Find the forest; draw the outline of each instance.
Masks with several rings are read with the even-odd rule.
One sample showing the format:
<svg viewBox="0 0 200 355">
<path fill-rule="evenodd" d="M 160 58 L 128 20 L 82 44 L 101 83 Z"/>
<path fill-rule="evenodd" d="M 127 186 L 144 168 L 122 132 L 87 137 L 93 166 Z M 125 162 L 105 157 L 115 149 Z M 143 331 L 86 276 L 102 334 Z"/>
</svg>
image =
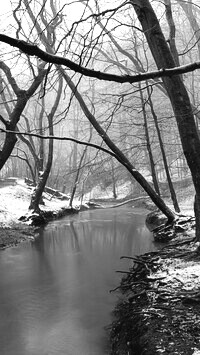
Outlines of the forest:
<svg viewBox="0 0 200 355">
<path fill-rule="evenodd" d="M 20 0 L 9 4 L 1 16 L 1 59 L 0 63 L 1 75 L 1 143 L 0 166 L 2 178 L 11 176 L 26 177 L 32 181 L 36 187 L 29 207 L 37 211 L 45 185 L 69 194 L 71 206 L 75 193 L 80 198 L 97 186 L 105 187 L 112 186 L 113 198 L 117 198 L 117 186 L 125 181 L 130 181 L 133 194 L 138 195 L 147 193 L 155 204 L 167 217 L 169 221 L 175 220 L 175 214 L 165 203 L 162 197 L 162 181 L 167 182 L 175 213 L 180 212 L 173 181 L 191 178 L 195 189 L 195 211 L 198 239 L 200 234 L 200 222 L 198 217 L 200 209 L 200 159 L 199 155 L 200 143 L 198 129 L 200 115 L 199 110 L 200 26 L 199 26 L 200 8 L 197 1 L 167 0 L 161 1 L 83 1 L 73 2 L 46 0 L 36 1 Z"/>
<path fill-rule="evenodd" d="M 1 3 L 0 14 L 0 221 L 0 273 L 1 355 L 61 354 L 100 355 L 150 355 L 159 354 L 200 355 L 200 133 L 200 1 L 195 0 L 10 0 Z M 189 200 L 193 208 L 191 216 L 183 211 L 183 205 L 189 209 Z M 47 220 L 38 219 L 46 213 L 53 218 Z"/>
</svg>

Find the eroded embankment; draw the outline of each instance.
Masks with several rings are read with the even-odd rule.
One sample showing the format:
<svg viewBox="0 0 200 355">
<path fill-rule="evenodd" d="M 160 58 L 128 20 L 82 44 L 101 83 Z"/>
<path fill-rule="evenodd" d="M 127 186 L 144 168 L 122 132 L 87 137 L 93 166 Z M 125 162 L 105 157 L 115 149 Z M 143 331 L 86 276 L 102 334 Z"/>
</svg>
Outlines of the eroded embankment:
<svg viewBox="0 0 200 355">
<path fill-rule="evenodd" d="M 120 285 L 115 292 L 120 292 L 121 300 L 116 307 L 114 311 L 115 320 L 112 325 L 110 335 L 112 355 L 135 355 L 174 354 L 195 355 L 200 354 L 200 254 L 194 239 L 194 232 L 192 227 L 189 232 L 184 234 L 179 233 L 171 243 L 158 252 L 148 253 L 138 257 L 130 258 L 133 262 L 133 266 L 126 274 L 123 278 Z"/>
</svg>

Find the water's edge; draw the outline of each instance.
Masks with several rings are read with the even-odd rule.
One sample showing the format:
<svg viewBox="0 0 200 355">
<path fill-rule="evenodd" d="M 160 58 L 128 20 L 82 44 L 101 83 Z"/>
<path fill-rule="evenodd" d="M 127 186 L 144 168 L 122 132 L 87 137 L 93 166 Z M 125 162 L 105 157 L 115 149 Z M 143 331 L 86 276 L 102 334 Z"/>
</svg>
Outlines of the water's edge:
<svg viewBox="0 0 200 355">
<path fill-rule="evenodd" d="M 151 234 L 145 226 L 145 213 L 129 208 L 120 209 L 92 210 L 51 222 L 44 228 L 40 229 L 38 238 L 33 242 L 23 243 L 15 248 L 10 248 L 0 252 L 0 307 L 1 355 L 48 355 L 106 355 L 105 347 L 107 343 L 105 328 L 112 320 L 111 314 L 118 299 L 118 295 L 108 292 L 119 284 L 121 276 L 115 270 L 127 270 L 130 264 L 128 260 L 120 260 L 121 255 L 139 255 L 150 250 L 156 250 Z"/>
</svg>

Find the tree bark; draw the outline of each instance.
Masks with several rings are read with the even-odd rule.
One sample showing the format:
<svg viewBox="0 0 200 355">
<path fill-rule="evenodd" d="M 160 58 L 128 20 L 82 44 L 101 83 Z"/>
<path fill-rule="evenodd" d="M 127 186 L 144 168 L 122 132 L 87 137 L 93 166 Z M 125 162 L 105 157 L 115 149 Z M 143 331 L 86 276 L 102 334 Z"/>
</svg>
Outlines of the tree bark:
<svg viewBox="0 0 200 355">
<path fill-rule="evenodd" d="M 158 122 L 158 119 L 154 109 L 149 90 L 148 86 L 147 88 L 149 96 L 149 102 L 151 110 L 152 115 L 154 120 L 155 125 L 158 138 L 164 166 L 168 184 L 171 197 L 174 207 L 175 211 L 179 213 L 180 211 L 179 205 L 178 202 L 174 188 L 171 178 L 166 155 L 162 138 Z"/>
<path fill-rule="evenodd" d="M 34 212 L 38 212 L 40 211 L 39 206 L 40 200 L 41 202 L 43 192 L 48 178 L 51 170 L 53 159 L 53 139 L 49 139 L 49 148 L 48 157 L 46 165 L 44 172 L 41 173 L 38 180 L 38 183 L 35 189 L 31 198 L 31 202 L 29 208 L 29 209 L 33 209 Z M 59 86 L 55 102 L 48 116 L 49 135 L 52 137 L 54 133 L 53 128 L 53 119 L 59 103 L 61 96 L 63 84 L 63 81 L 61 77 L 59 81 Z"/>
<path fill-rule="evenodd" d="M 143 188 L 150 197 L 155 204 L 167 217 L 170 222 L 174 220 L 175 216 L 173 212 L 167 207 L 165 203 L 141 174 L 134 167 L 123 153 L 114 143 L 109 137 L 104 129 L 102 128 L 88 108 L 85 102 L 80 94 L 77 89 L 77 88 L 69 76 L 60 64 L 65 64 L 61 62 L 66 59 L 59 57 L 62 61 L 55 62 L 57 68 L 72 91 L 85 115 L 106 144 L 116 155 L 116 159 L 123 165 Z M 59 58 L 54 56 L 53 47 L 52 43 L 48 43 L 48 39 L 42 31 L 38 22 L 35 18 L 30 8 L 30 6 L 27 0 L 24 0 L 30 17 L 40 36 L 44 46 L 49 52 L 44 54 L 46 58 Z M 90 73 L 91 76 L 94 75 L 101 78 L 105 77 L 105 73 L 101 74 L 89 69 L 81 70 L 81 74 Z M 67 60 L 68 65 L 74 64 L 70 68 L 78 72 L 80 72 L 80 66 Z M 36 55 L 41 54 L 41 50 L 36 50 Z M 54 14 L 55 10 L 52 1 L 52 11 Z M 6 36 L 1 35 L 0 40 L 4 37 Z M 34 46 L 33 51 L 37 48 Z M 30 55 L 32 51 L 29 51 L 29 55 Z M 109 76 L 110 79 L 113 75 Z M 24 47 L 22 42 L 23 49 Z M 116 75 L 113 76 L 116 78 Z"/>
<path fill-rule="evenodd" d="M 176 49 L 175 37 L 176 29 L 172 14 L 171 1 L 172 0 L 164 0 L 166 11 L 166 17 L 169 27 L 169 37 L 168 41 L 172 56 L 176 65 L 176 66 L 180 66 L 179 58 L 177 48 Z"/>
<path fill-rule="evenodd" d="M 39 173 L 38 182 L 31 197 L 31 202 L 29 208 L 30 209 L 37 213 L 41 211 L 40 210 L 39 205 L 42 199 L 42 195 L 48 178 L 50 173 L 53 159 L 53 139 L 50 139 L 49 142 L 49 146 L 48 159 L 46 164 L 45 171 Z M 53 124 L 49 122 L 49 134 L 53 136 Z"/>
<path fill-rule="evenodd" d="M 44 141 L 43 139 L 39 139 L 39 159 L 38 174 L 39 176 L 39 171 L 43 171 L 44 161 Z M 43 122 L 45 110 L 44 107 L 45 103 L 44 102 L 44 97 L 42 97 L 41 110 L 39 116 L 39 134 L 42 135 L 43 135 Z"/>
<path fill-rule="evenodd" d="M 117 199 L 117 195 L 116 184 L 116 179 L 115 175 L 114 166 L 113 158 L 111 156 L 111 172 L 112 180 L 112 184 L 113 198 L 116 199 Z"/>
<path fill-rule="evenodd" d="M 73 201 L 76 191 L 78 185 L 79 177 L 81 169 L 82 164 L 87 150 L 87 146 L 86 146 L 81 156 L 77 169 L 74 181 L 73 180 L 73 185 L 71 194 L 69 204 L 69 205 L 72 209 L 72 205 Z"/>
<path fill-rule="evenodd" d="M 7 130 L 14 131 L 16 130 L 16 126 L 20 119 L 22 113 L 28 101 L 37 89 L 41 83 L 43 79 L 46 72 L 44 69 L 44 63 L 38 71 L 38 76 L 34 80 L 30 86 L 28 90 L 21 90 L 17 85 L 16 81 L 12 76 L 9 67 L 4 63 L 0 61 L 0 67 L 5 73 L 9 83 L 12 86 L 13 90 L 17 97 L 17 101 L 15 106 L 13 110 L 9 116 L 9 121 L 5 122 L 2 118 L 1 120 L 5 125 Z M 0 152 L 0 171 L 10 156 L 12 152 L 17 141 L 16 135 L 8 132 L 5 137 L 4 143 L 1 151 Z"/>
<path fill-rule="evenodd" d="M 144 125 L 146 142 L 147 149 L 149 157 L 150 164 L 152 176 L 153 183 L 155 190 L 160 197 L 160 193 L 159 186 L 156 173 L 154 160 L 152 151 L 151 147 L 151 143 L 150 141 L 148 125 L 147 121 L 147 117 L 146 112 L 145 103 L 142 90 L 141 89 L 141 84 L 139 84 L 140 92 L 140 96 L 142 107 L 143 117 L 144 121 Z M 148 85 L 147 86 L 148 88 Z"/>
<path fill-rule="evenodd" d="M 142 187 L 150 197 L 155 204 L 167 217 L 169 222 L 171 222 L 175 219 L 175 215 L 171 210 L 154 190 L 144 177 L 135 168 L 123 153 L 114 143 L 110 138 L 106 132 L 100 125 L 97 121 L 92 113 L 91 113 L 82 97 L 78 91 L 76 86 L 68 75 L 63 68 L 58 66 L 60 72 L 72 91 L 74 95 L 78 101 L 85 115 L 106 144 L 115 154 L 117 159 L 130 173 L 134 178 Z"/>
<path fill-rule="evenodd" d="M 163 77 L 163 82 L 168 93 L 176 119 L 184 153 L 191 172 L 194 185 L 196 191 L 197 201 L 200 201 L 200 143 L 190 102 L 188 94 L 184 85 L 179 75 L 175 75 L 172 77 Z M 134 0 L 132 3 L 145 35 L 150 49 L 158 68 L 159 69 L 175 67 L 175 63 L 166 41 L 163 34 L 158 20 L 153 9 L 148 0 Z M 198 227 L 199 223 L 197 223 L 196 235 L 198 240 L 200 238 L 200 231 Z M 196 216 L 199 220 L 200 215 Z"/>
</svg>

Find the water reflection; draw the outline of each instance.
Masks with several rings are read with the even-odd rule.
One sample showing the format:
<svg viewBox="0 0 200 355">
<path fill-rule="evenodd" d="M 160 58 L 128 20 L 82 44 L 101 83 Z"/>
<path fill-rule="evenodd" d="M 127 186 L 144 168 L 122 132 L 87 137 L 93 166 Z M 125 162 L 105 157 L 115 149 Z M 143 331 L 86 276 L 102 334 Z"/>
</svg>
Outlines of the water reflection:
<svg viewBox="0 0 200 355">
<path fill-rule="evenodd" d="M 123 270 L 128 268 L 128 260 L 120 261 L 120 255 L 137 255 L 155 248 L 150 234 L 144 225 L 145 215 L 135 214 L 132 209 L 124 209 L 104 210 L 83 212 L 78 215 L 51 223 L 40 233 L 40 237 L 32 244 L 28 243 L 11 249 L 0 252 L 0 285 L 1 289 L 0 298 L 0 325 L 1 337 L 0 341 L 1 355 L 105 355 L 105 336 L 104 327 L 111 322 L 110 314 L 118 295 L 109 294 L 109 290 L 116 287 L 120 277 L 115 271 L 119 269 Z"/>
</svg>

